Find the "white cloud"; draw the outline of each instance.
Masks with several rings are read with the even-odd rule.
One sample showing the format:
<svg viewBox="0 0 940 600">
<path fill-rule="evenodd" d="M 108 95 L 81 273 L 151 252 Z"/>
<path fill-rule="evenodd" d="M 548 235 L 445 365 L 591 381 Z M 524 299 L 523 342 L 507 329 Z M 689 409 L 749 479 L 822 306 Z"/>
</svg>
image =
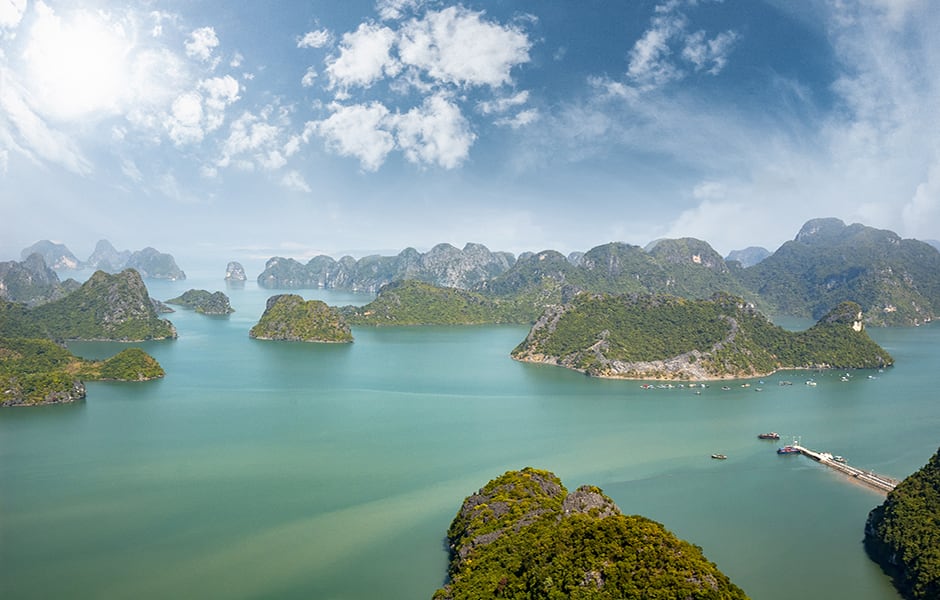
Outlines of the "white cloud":
<svg viewBox="0 0 940 600">
<path fill-rule="evenodd" d="M 681 78 L 681 71 L 673 64 L 669 58 L 672 52 L 668 41 L 680 34 L 686 26 L 685 18 L 681 15 L 670 15 L 654 17 L 652 25 L 636 43 L 630 53 L 630 60 L 627 75 L 630 79 L 643 87 L 657 87 Z"/>
<path fill-rule="evenodd" d="M 232 68 L 239 68 L 244 61 L 244 56 L 240 52 L 236 52 L 233 56 L 228 65 Z"/>
<path fill-rule="evenodd" d="M 476 136 L 472 133 L 468 122 L 457 105 L 440 95 L 436 95 L 426 99 L 421 107 L 416 107 L 396 118 L 396 140 L 408 160 L 419 165 L 437 165 L 449 169 L 459 166 L 467 157 Z"/>
<path fill-rule="evenodd" d="M 318 75 L 316 70 L 312 67 L 308 67 L 304 75 L 301 80 L 301 85 L 306 88 L 313 86 Z"/>
<path fill-rule="evenodd" d="M 705 70 L 708 74 L 716 75 L 723 69 L 727 62 L 727 57 L 733 45 L 737 39 L 737 34 L 731 31 L 724 32 L 711 39 L 706 39 L 704 31 L 698 31 L 686 37 L 685 44 L 682 53 L 683 57 L 694 65 L 696 71 Z"/>
<path fill-rule="evenodd" d="M 0 0 L 0 28 L 6 28 L 13 29 L 18 26 L 26 9 L 27 4 L 26 0 Z"/>
<path fill-rule="evenodd" d="M 85 175 L 92 172 L 92 165 L 70 137 L 50 127 L 28 104 L 25 99 L 29 93 L 17 83 L 15 76 L 0 65 L 0 79 L 3 83 L 0 87 L 0 144 L 8 149 L 16 151 L 35 161 L 39 159 L 61 165 L 75 173 Z"/>
<path fill-rule="evenodd" d="M 185 50 L 187 55 L 203 61 L 208 61 L 212 56 L 214 50 L 219 44 L 219 40 L 213 27 L 203 27 L 192 31 L 190 35 L 184 43 Z"/>
<path fill-rule="evenodd" d="M 295 170 L 291 170 L 284 174 L 284 175 L 281 179 L 281 185 L 290 190 L 307 193 L 312 192 L 312 189 L 305 179 L 302 174 Z"/>
<path fill-rule="evenodd" d="M 170 138 L 176 145 L 182 145 L 200 142 L 204 138 L 202 96 L 196 92 L 187 92 L 176 98 L 172 104 L 170 112 L 164 123 Z"/>
<path fill-rule="evenodd" d="M 478 108 L 481 113 L 485 115 L 504 113 L 527 102 L 529 98 L 529 93 L 526 89 L 515 94 L 486 101 L 482 101 L 478 103 Z"/>
<path fill-rule="evenodd" d="M 288 158 L 299 150 L 300 137 L 288 135 L 289 117 L 289 110 L 282 107 L 268 105 L 256 114 L 245 110 L 230 126 L 228 137 L 222 142 L 220 156 L 214 163 L 217 168 L 233 167 L 249 171 L 259 168 L 266 171 L 275 171 L 285 166 Z"/>
<path fill-rule="evenodd" d="M 419 8 L 425 4 L 425 0 L 377 0 L 376 5 L 376 10 L 382 20 L 397 20 L 402 18 L 409 12 L 416 12 Z"/>
<path fill-rule="evenodd" d="M 650 28 L 635 43 L 629 54 L 630 61 L 626 77 L 641 89 L 650 90 L 687 77 L 689 66 L 696 72 L 703 71 L 714 76 L 722 71 L 738 37 L 735 31 L 725 31 L 709 39 L 703 29 L 689 33 L 690 20 L 680 9 L 687 3 L 673 0 L 656 7 Z M 688 5 L 695 5 L 695 0 L 689 0 Z"/>
<path fill-rule="evenodd" d="M 511 68 L 529 61 L 530 43 L 526 34 L 514 27 L 501 25 L 482 19 L 483 13 L 471 11 L 459 6 L 453 6 L 440 11 L 430 11 L 420 20 L 412 20 L 402 25 L 399 51 L 402 62 L 426 72 L 429 77 L 439 81 L 461 85 L 480 85 L 499 86 L 511 82 Z"/>
<path fill-rule="evenodd" d="M 239 82 L 228 74 L 224 76 L 202 80 L 199 85 L 199 89 L 205 92 L 204 104 L 206 116 L 205 128 L 207 132 L 216 130 L 224 121 L 226 108 L 239 99 Z"/>
<path fill-rule="evenodd" d="M 344 34 L 340 44 L 340 54 L 329 59 L 326 69 L 333 87 L 347 88 L 351 86 L 360 86 L 367 87 L 385 75 L 395 75 L 399 70 L 399 64 L 390 54 L 396 36 L 394 32 L 387 27 L 369 23 L 362 23 L 355 32 Z"/>
<path fill-rule="evenodd" d="M 388 154 L 393 150 L 395 143 L 393 135 L 388 131 L 390 111 L 378 101 L 367 105 L 361 104 L 347 106 L 333 105 L 331 115 L 326 119 L 313 124 L 314 131 L 326 140 L 328 148 L 342 156 L 351 156 L 359 159 L 362 168 L 368 171 L 375 171 L 383 164 Z"/>
<path fill-rule="evenodd" d="M 494 123 L 500 126 L 507 126 L 513 129 L 517 129 L 528 126 L 541 120 L 542 114 L 538 109 L 525 109 L 510 117 L 499 118 Z"/>
<path fill-rule="evenodd" d="M 332 35 L 327 29 L 322 29 L 308 32 L 297 41 L 297 48 L 320 48 L 329 44 L 332 40 Z"/>
<path fill-rule="evenodd" d="M 913 198 L 902 208 L 902 217 L 906 232 L 912 236 L 923 238 L 940 237 L 940 230 L 936 224 L 940 224 L 940 161 L 929 169 L 926 180 L 919 184 L 916 189 Z"/>
</svg>

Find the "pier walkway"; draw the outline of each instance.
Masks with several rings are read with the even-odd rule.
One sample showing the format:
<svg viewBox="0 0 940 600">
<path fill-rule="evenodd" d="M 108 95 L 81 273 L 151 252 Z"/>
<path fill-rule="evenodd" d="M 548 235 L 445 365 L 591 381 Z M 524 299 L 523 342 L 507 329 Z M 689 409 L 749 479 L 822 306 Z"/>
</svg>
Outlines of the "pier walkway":
<svg viewBox="0 0 940 600">
<path fill-rule="evenodd" d="M 797 449 L 800 453 L 811 458 L 816 461 L 853 478 L 860 482 L 873 488 L 886 493 L 891 491 L 900 483 L 898 480 L 869 471 L 850 466 L 845 463 L 834 460 L 834 456 L 827 452 L 818 452 L 801 446 L 797 444 L 791 445 Z"/>
</svg>

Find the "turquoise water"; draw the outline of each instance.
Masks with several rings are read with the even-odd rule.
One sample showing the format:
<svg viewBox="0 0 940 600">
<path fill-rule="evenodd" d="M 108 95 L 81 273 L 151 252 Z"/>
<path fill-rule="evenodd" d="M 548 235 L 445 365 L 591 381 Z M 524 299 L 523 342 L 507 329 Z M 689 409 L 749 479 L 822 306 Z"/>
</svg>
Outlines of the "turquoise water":
<svg viewBox="0 0 940 600">
<path fill-rule="evenodd" d="M 221 281 L 148 282 L 152 295 L 165 300 L 193 287 L 227 291 L 237 312 L 226 319 L 179 311 L 169 316 L 179 330 L 179 340 L 142 345 L 168 370 L 164 380 L 139 384 L 89 383 L 87 401 L 75 405 L 0 410 L 0 597 L 7 598 L 224 598 L 427 599 L 444 581 L 447 559 L 443 535 L 464 498 L 504 471 L 529 465 L 555 471 L 570 490 L 585 482 L 601 486 L 625 512 L 647 515 L 703 549 L 706 555 L 755 599 L 898 599 L 889 581 L 866 556 L 861 545 L 865 517 L 884 497 L 799 456 L 777 457 L 774 443 L 755 439 L 767 429 L 801 438 L 804 445 L 846 456 L 850 463 L 901 478 L 923 465 L 940 443 L 938 390 L 940 327 L 869 331 L 897 358 L 897 366 L 882 373 L 858 371 L 845 383 L 838 373 L 787 372 L 724 391 L 714 383 L 699 396 L 687 389 L 643 391 L 638 383 L 590 379 L 561 369 L 513 362 L 507 354 L 527 333 L 523 327 L 354 329 L 353 345 L 316 345 L 255 341 L 246 336 L 271 293 L 249 282 L 244 289 L 225 289 Z M 369 296 L 305 290 L 302 295 L 336 304 L 365 303 Z M 71 346 L 80 356 L 107 356 L 124 346 L 83 342 Z M 713 451 L 729 455 L 726 461 L 710 460 Z M 802 385 L 811 376 L 819 382 L 815 388 Z"/>
</svg>

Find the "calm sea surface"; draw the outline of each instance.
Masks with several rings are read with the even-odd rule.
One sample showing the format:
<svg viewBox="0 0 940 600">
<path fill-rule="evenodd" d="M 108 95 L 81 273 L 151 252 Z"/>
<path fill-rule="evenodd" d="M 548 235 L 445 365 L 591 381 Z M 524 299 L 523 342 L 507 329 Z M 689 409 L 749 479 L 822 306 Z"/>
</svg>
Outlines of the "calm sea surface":
<svg viewBox="0 0 940 600">
<path fill-rule="evenodd" d="M 600 486 L 625 512 L 647 515 L 696 545 L 755 600 L 824 599 L 895 600 L 899 597 L 861 545 L 866 515 L 884 498 L 801 456 L 776 456 L 776 443 L 757 440 L 757 433 L 774 430 L 809 447 L 844 455 L 850 463 L 901 479 L 923 465 L 940 444 L 940 326 L 868 331 L 897 359 L 897 366 L 881 372 L 824 373 L 788 372 L 757 380 L 733 382 L 727 392 L 716 382 L 699 395 L 688 389 L 642 390 L 638 382 L 596 380 L 563 369 L 513 362 L 507 355 L 528 331 L 522 327 L 354 329 L 354 345 L 325 345 L 255 341 L 247 337 L 271 293 L 249 282 L 244 289 L 226 289 L 221 279 L 147 283 L 153 296 L 164 301 L 193 287 L 227 292 L 237 312 L 225 319 L 180 310 L 169 316 L 179 330 L 179 340 L 142 344 L 168 371 L 164 380 L 145 383 L 89 383 L 87 400 L 73 405 L 0 410 L 0 598 L 208 598 L 427 599 L 443 583 L 448 559 L 443 535 L 464 498 L 506 470 L 532 466 L 555 471 L 570 490 L 586 482 Z M 370 296 L 306 290 L 302 295 L 337 305 L 366 303 Z M 119 344 L 75 343 L 71 349 L 84 357 L 105 357 L 125 347 Z M 709 459 L 716 451 L 728 455 L 726 462 Z"/>
</svg>

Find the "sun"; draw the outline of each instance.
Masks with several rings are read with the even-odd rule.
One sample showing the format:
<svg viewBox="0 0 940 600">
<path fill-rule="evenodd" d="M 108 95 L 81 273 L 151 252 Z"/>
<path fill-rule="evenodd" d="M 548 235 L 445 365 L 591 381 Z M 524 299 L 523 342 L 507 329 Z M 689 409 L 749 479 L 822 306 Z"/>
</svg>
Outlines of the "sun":
<svg viewBox="0 0 940 600">
<path fill-rule="evenodd" d="M 27 84 L 36 109 L 49 118 L 66 121 L 101 115 L 113 114 L 118 111 L 129 93 L 127 83 L 131 79 L 130 58 L 135 44 L 127 26 L 104 12 L 82 10 L 60 15 L 41 2 L 36 5 L 36 18 L 28 34 L 28 38 L 22 55 L 28 69 Z"/>
</svg>

